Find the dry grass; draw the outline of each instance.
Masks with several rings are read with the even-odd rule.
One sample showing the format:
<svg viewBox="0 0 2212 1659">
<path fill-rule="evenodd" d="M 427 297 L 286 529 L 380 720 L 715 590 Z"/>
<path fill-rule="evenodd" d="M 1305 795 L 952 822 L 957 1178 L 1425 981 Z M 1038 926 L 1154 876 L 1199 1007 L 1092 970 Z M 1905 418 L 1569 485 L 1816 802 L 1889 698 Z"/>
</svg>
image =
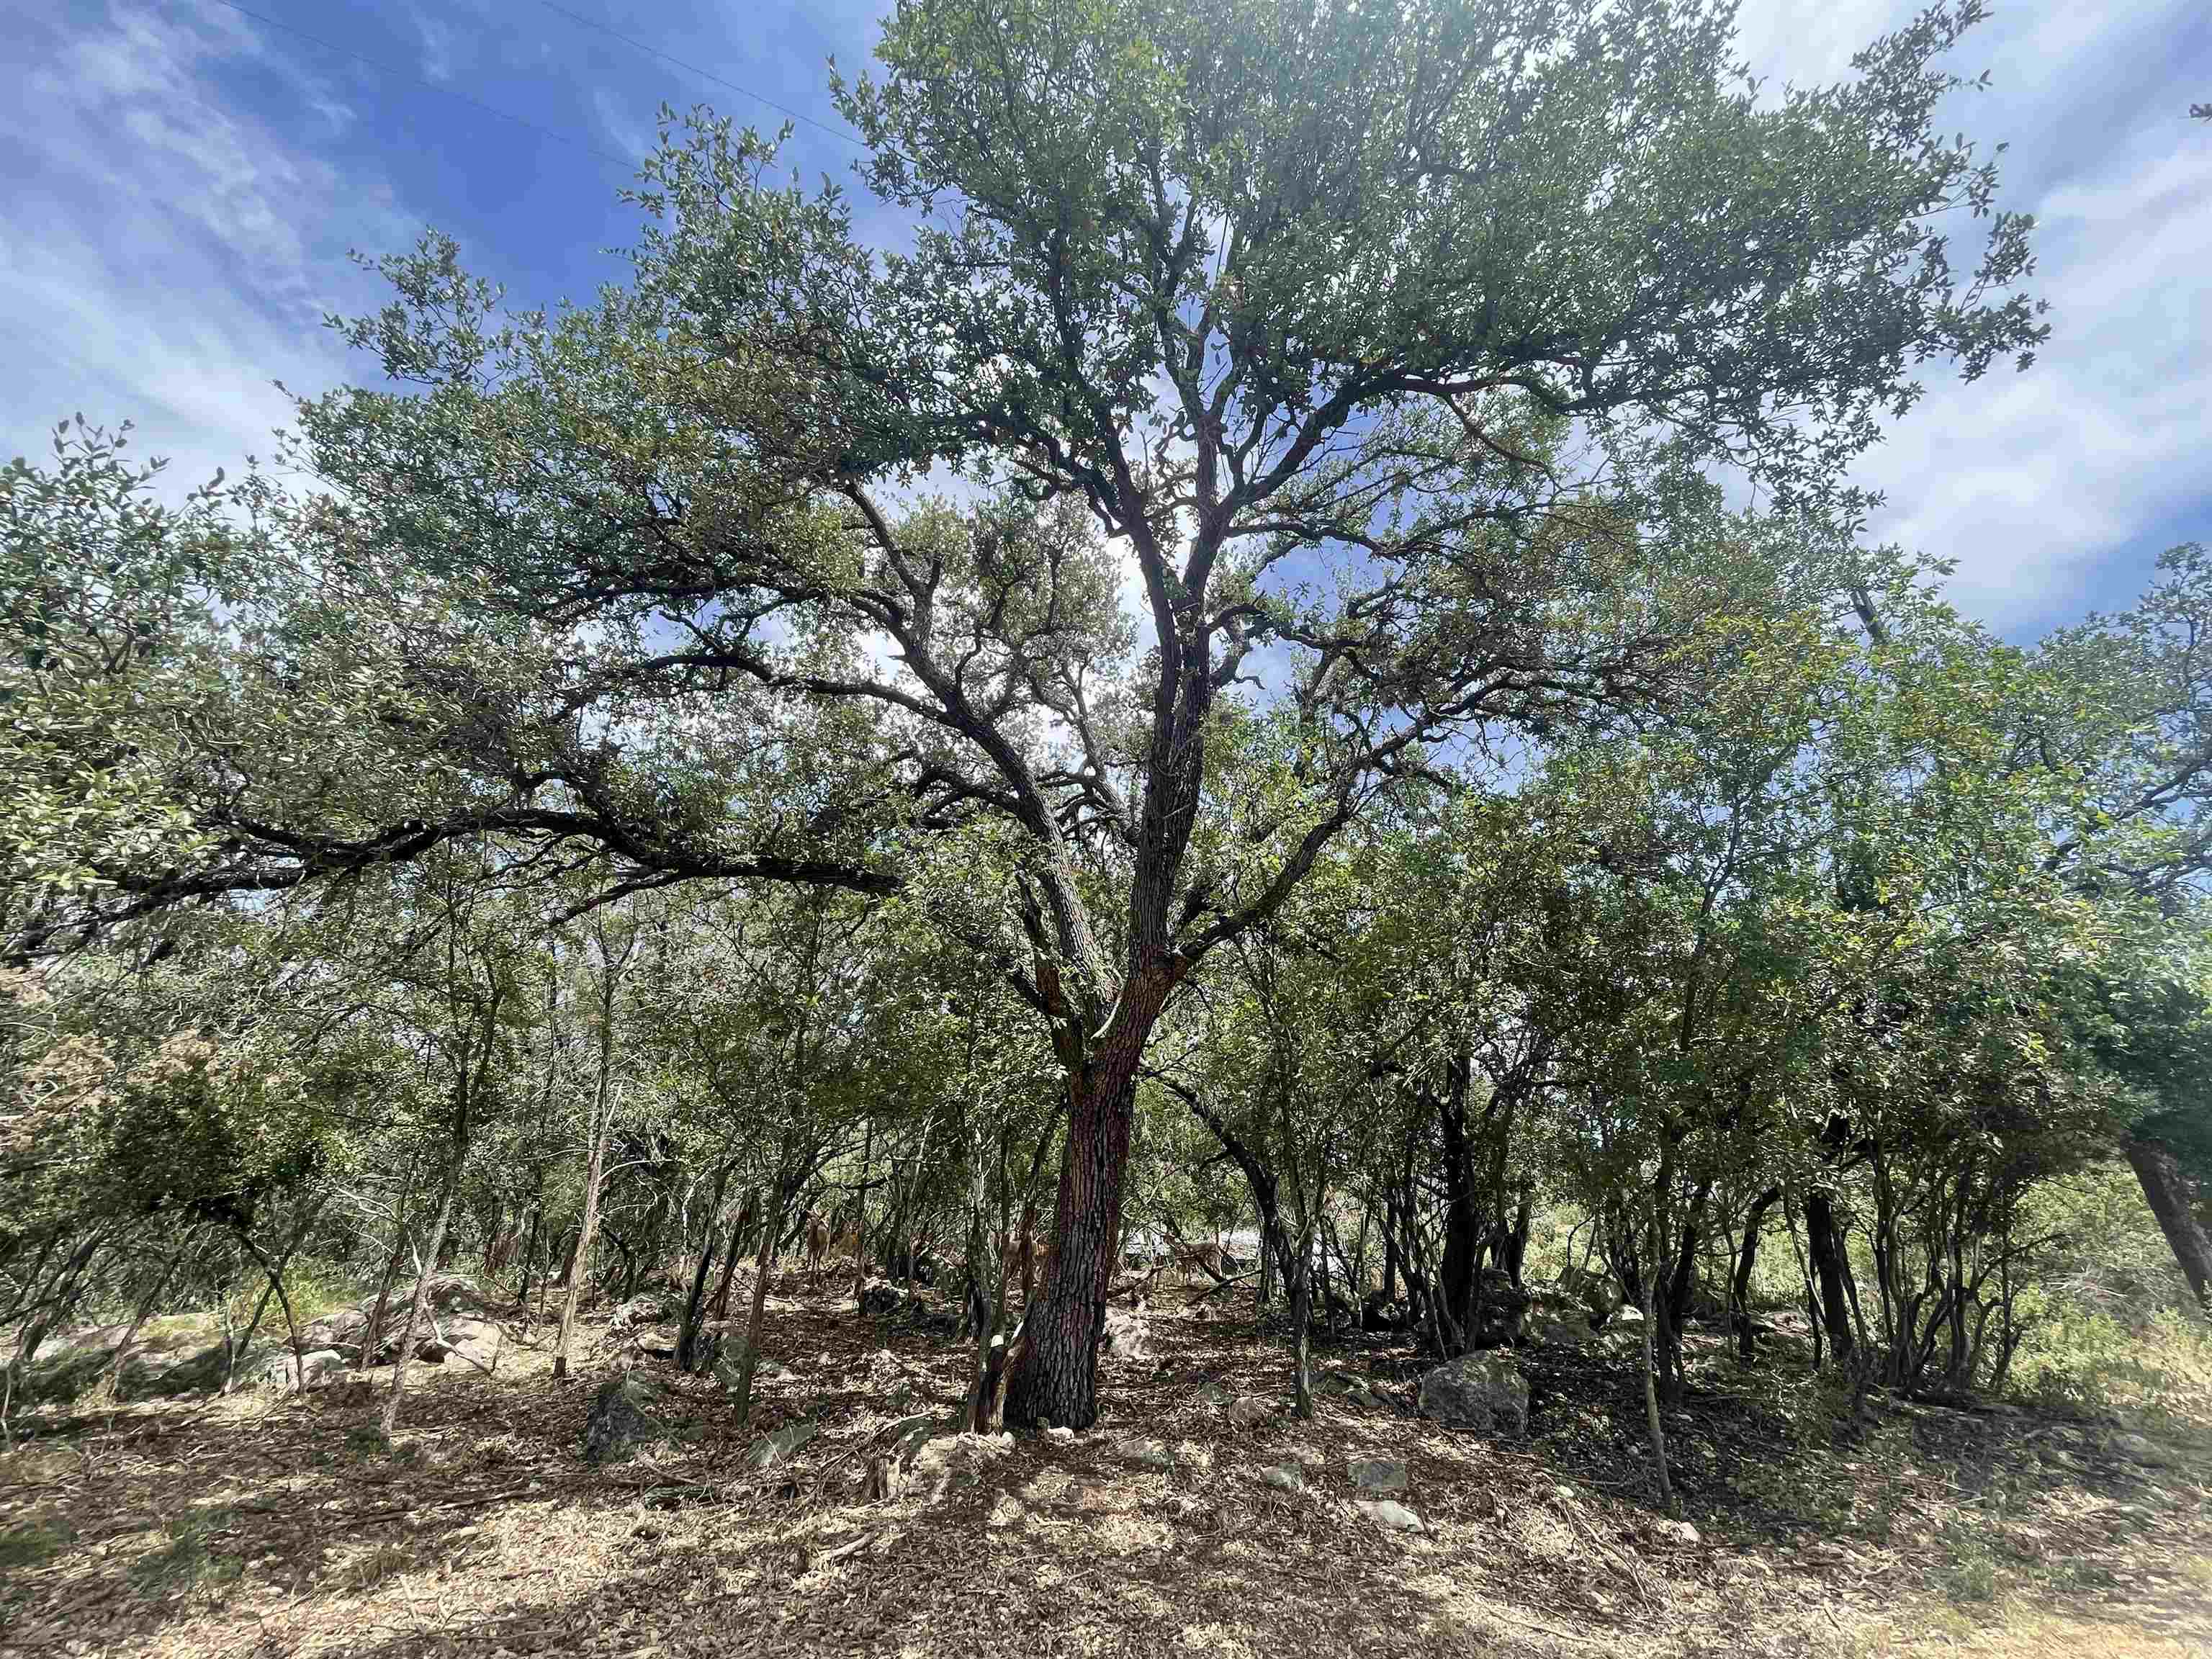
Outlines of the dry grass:
<svg viewBox="0 0 2212 1659">
<path fill-rule="evenodd" d="M 863 1501 L 866 1462 L 908 1414 L 953 1409 L 967 1356 L 951 1336 L 862 1322 L 823 1303 L 774 1298 L 769 1348 L 795 1376 L 765 1386 L 744 1430 L 712 1385 L 663 1376 L 676 1437 L 631 1463 L 594 1472 L 577 1455 L 583 1413 L 605 1352 L 563 1387 L 526 1346 L 493 1376 L 427 1369 L 390 1454 L 363 1435 L 375 1402 L 358 1390 L 141 1406 L 61 1425 L 0 1472 L 0 1535 L 37 1541 L 0 1549 L 0 1650 L 192 1656 L 865 1653 L 968 1659 L 1001 1654 L 1716 1655 L 2174 1655 L 2212 1650 L 2212 1508 L 2202 1466 L 2149 1470 L 2116 1456 L 2099 1426 L 1920 1408 L 1838 1424 L 1824 1447 L 1800 1447 L 1782 1407 L 1789 1372 L 1745 1380 L 1708 1349 L 1669 1430 L 1697 1546 L 1667 1540 L 1648 1501 L 1633 1367 L 1607 1350 L 1531 1352 L 1535 1437 L 1510 1445 L 1439 1430 L 1399 1410 L 1413 1357 L 1393 1348 L 1346 1355 L 1383 1388 L 1383 1405 L 1323 1404 L 1317 1421 L 1230 1428 L 1223 1394 L 1285 1394 L 1282 1353 L 1242 1325 L 1154 1313 L 1152 1361 L 1109 1364 L 1109 1419 L 1071 1443 L 1036 1436 L 981 1449 L 886 1501 Z M 1383 1534 L 1354 1512 L 1347 1456 L 1404 1457 L 1421 1534 Z M 740 1460 L 757 1435 L 805 1418 L 822 1427 L 787 1468 L 754 1476 Z M 1261 1470 L 1297 1457 L 1311 1471 L 1297 1495 L 1262 1485 Z M 1133 1435 L 1173 1449 L 1164 1469 L 1125 1456 Z"/>
</svg>

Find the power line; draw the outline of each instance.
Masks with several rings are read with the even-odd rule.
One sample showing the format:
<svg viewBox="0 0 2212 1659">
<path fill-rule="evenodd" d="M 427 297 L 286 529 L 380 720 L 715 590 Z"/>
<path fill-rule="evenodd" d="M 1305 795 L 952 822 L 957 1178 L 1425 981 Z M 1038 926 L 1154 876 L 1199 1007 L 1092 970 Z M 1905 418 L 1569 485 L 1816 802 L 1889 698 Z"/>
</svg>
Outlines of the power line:
<svg viewBox="0 0 2212 1659">
<path fill-rule="evenodd" d="M 868 148 L 866 140 L 850 130 L 823 121 L 640 40 L 552 0 L 538 0 L 542 6 L 586 28 L 591 29 L 709 82 L 756 100 L 798 122 L 864 149 Z"/>
<path fill-rule="evenodd" d="M 623 156 L 605 149 L 585 138 L 554 129 L 497 107 L 472 96 L 406 70 L 380 60 L 231 0 L 213 1 L 263 25 L 295 34 L 330 52 L 466 104 L 480 111 L 547 137 L 582 149 L 621 167 L 626 174 L 634 175 L 638 168 L 635 158 Z"/>
</svg>

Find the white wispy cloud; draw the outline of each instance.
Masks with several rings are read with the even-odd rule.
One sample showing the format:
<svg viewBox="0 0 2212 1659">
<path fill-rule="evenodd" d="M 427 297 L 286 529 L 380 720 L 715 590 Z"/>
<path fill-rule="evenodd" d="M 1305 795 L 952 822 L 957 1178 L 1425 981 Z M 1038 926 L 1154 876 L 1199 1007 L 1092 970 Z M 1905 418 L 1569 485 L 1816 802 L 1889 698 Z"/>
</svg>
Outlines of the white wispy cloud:
<svg viewBox="0 0 2212 1659">
<path fill-rule="evenodd" d="M 312 391 L 358 370 L 319 321 L 378 297 L 345 260 L 346 249 L 404 247 L 428 214 L 404 211 L 364 138 L 351 88 L 318 78 L 316 54 L 222 8 L 125 0 L 101 8 L 0 0 L 0 69 L 16 94 L 0 104 L 11 179 L 0 200 L 0 351 L 12 371 L 0 393 L 0 452 L 40 448 L 51 420 L 69 410 L 140 422 L 143 447 L 174 453 L 180 479 L 262 449 L 287 409 L 271 380 Z M 2129 0 L 2122 4 L 2003 7 L 1960 47 L 1957 68 L 1992 72 L 1993 90 L 1963 99 L 1944 123 L 2016 143 L 2005 161 L 2008 203 L 2039 214 L 2038 292 L 2052 301 L 2053 338 L 2035 369 L 1962 387 L 1931 368 L 1929 395 L 1859 472 L 1890 498 L 1875 532 L 1960 562 L 1954 594 L 1973 613 L 2014 630 L 2127 597 L 2147 540 L 2212 534 L 2201 464 L 2211 424 L 2212 131 L 2186 121 L 2186 104 L 2212 82 L 2212 33 L 2197 0 Z M 418 40 L 423 72 L 460 78 L 488 55 L 528 62 L 532 76 L 569 78 L 589 120 L 635 154 L 645 135 L 633 111 L 669 88 L 665 65 L 616 75 L 576 31 L 520 27 L 496 9 L 455 0 L 452 15 L 398 0 L 391 20 Z M 1920 0 L 1747 0 L 1741 15 L 1741 54 L 1774 82 L 1819 82 L 1847 72 L 1850 53 L 1917 10 Z M 874 0 L 820 0 L 792 15 L 761 65 L 728 64 L 733 77 L 810 109 L 819 105 L 819 53 L 872 35 L 857 11 Z M 678 7 L 646 34 L 720 65 L 711 42 L 757 30 L 753 14 Z M 515 249 L 486 248 L 486 269 L 511 268 Z M 575 234 L 563 221 L 544 226 L 549 247 Z M 567 255 L 582 270 L 605 236 Z"/>
<path fill-rule="evenodd" d="M 94 17 L 36 18 L 11 36 L 29 63 L 0 111 L 0 141 L 11 155 L 11 187 L 0 208 L 0 352 L 13 367 L 0 410 L 0 448 L 37 453 L 53 419 L 76 410 L 100 422 L 136 421 L 140 452 L 171 455 L 178 489 L 269 447 L 270 433 L 289 412 L 273 380 L 313 390 L 343 375 L 343 349 L 319 324 L 327 310 L 346 308 L 365 290 L 344 256 L 349 245 L 386 248 L 412 239 L 412 224 L 378 174 L 339 171 L 313 149 L 351 123 L 344 98 L 273 55 L 252 26 L 229 12 L 179 13 L 118 3 Z M 246 70 L 284 85 L 291 125 L 246 113 L 215 82 L 224 70 Z"/>
<path fill-rule="evenodd" d="M 1961 94 L 1941 118 L 1984 138 L 1984 153 L 2006 140 L 2004 206 L 2036 213 L 2039 269 L 2028 289 L 2051 303 L 2051 339 L 2025 375 L 2001 368 L 1966 386 L 1930 365 L 1928 396 L 1856 471 L 1889 498 L 1871 533 L 1959 562 L 1949 593 L 1966 611 L 2008 632 L 2030 631 L 2093 606 L 2118 607 L 2130 599 L 2145 538 L 2212 533 L 2200 460 L 2212 431 L 2212 136 L 2187 122 L 2188 40 L 2195 32 L 2200 69 L 2212 69 L 2212 40 L 2185 0 L 2134 0 L 2134 3 L 2003 7 L 1960 43 L 1951 67 L 1970 76 L 1988 70 L 1989 90 Z M 1847 74 L 1851 53 L 1917 12 L 1922 0 L 1843 0 L 1830 5 L 1746 4 L 1740 38 L 1747 61 L 1773 81 L 1810 84 Z"/>
<path fill-rule="evenodd" d="M 421 72 L 433 81 L 444 82 L 452 79 L 455 66 L 455 42 L 453 30 L 443 21 L 419 12 L 410 14 L 419 37 Z"/>
</svg>

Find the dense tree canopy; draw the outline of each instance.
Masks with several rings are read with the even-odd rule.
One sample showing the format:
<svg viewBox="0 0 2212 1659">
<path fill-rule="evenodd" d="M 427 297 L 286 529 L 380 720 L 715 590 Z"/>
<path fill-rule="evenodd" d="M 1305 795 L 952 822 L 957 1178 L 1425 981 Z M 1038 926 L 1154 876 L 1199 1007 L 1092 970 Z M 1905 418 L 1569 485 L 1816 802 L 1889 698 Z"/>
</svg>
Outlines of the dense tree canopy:
<svg viewBox="0 0 2212 1659">
<path fill-rule="evenodd" d="M 2212 1272 L 2183 1167 L 2203 1152 L 2206 556 L 2177 549 L 2137 607 L 2010 647 L 1942 603 L 1940 562 L 1863 544 L 1845 467 L 1942 373 L 2024 368 L 2042 337 L 2027 237 L 1974 145 L 1932 127 L 1976 4 L 1936 5 L 1826 88 L 1761 89 L 1737 64 L 1729 5 L 1431 0 L 1385 8 L 1252 0 L 902 0 L 840 107 L 868 142 L 858 182 L 905 220 L 872 246 L 844 191 L 775 184 L 777 143 L 702 113 L 670 119 L 633 196 L 643 222 L 627 280 L 576 307 L 517 312 L 438 234 L 382 263 L 390 306 L 339 325 L 375 372 L 296 406 L 293 489 L 256 470 L 167 509 L 96 428 L 65 427 L 52 464 L 0 473 L 9 1019 L 0 1292 L 27 1333 L 15 1363 L 87 1296 L 143 1297 L 143 1263 L 211 1276 L 323 1247 L 393 1278 L 412 1240 L 569 1297 L 684 1267 L 687 1363 L 755 1252 L 739 1396 L 750 1389 L 770 1257 L 848 1234 L 859 1263 L 958 1279 L 976 1350 L 972 1421 L 1091 1423 L 1099 1342 L 1134 1237 L 1181 1241 L 1249 1219 L 1260 1283 L 1289 1307 L 1295 1397 L 1310 1408 L 1309 1332 L 1382 1319 L 1452 1354 L 1510 1329 L 1540 1216 L 1572 1214 L 1592 1294 L 1650 1307 L 1659 1389 L 1680 1386 L 1683 1324 L 1717 1302 L 1752 1357 L 1759 1241 L 1783 1224 L 1830 1353 L 1899 1387 L 2001 1386 L 2026 1330 L 2039 1192 L 2127 1150 L 2187 1272 Z"/>
</svg>

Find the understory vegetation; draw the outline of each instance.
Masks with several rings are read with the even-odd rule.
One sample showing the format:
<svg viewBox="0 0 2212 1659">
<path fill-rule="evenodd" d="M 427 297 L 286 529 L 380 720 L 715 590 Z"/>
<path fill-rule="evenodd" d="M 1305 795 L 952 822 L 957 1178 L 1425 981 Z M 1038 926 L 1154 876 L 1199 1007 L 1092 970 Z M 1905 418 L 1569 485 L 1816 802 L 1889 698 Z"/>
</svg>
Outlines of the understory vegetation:
<svg viewBox="0 0 2212 1659">
<path fill-rule="evenodd" d="M 2131 605 L 2013 644 L 1945 602 L 1943 551 L 1871 545 L 1849 467 L 1937 374 L 2036 372 L 2032 221 L 2004 209 L 1991 149 L 1943 132 L 1974 88 L 1946 66 L 1983 9 L 1959 0 L 1869 46 L 1838 85 L 1765 95 L 1737 68 L 1727 5 L 1419 0 L 1387 9 L 1266 0 L 902 0 L 869 75 L 837 83 L 872 207 L 779 178 L 777 140 L 672 112 L 639 181 L 627 279 L 554 312 L 514 307 L 440 234 L 380 263 L 389 307 L 331 324 L 362 356 L 362 383 L 300 399 L 276 460 L 185 493 L 82 415 L 0 476 L 0 1613 L 34 1637 L 186 1650 L 889 1650 L 1897 1652 L 1956 1638 L 2137 1654 L 2205 1640 L 2212 1436 L 2211 554 L 2174 547 Z"/>
</svg>

